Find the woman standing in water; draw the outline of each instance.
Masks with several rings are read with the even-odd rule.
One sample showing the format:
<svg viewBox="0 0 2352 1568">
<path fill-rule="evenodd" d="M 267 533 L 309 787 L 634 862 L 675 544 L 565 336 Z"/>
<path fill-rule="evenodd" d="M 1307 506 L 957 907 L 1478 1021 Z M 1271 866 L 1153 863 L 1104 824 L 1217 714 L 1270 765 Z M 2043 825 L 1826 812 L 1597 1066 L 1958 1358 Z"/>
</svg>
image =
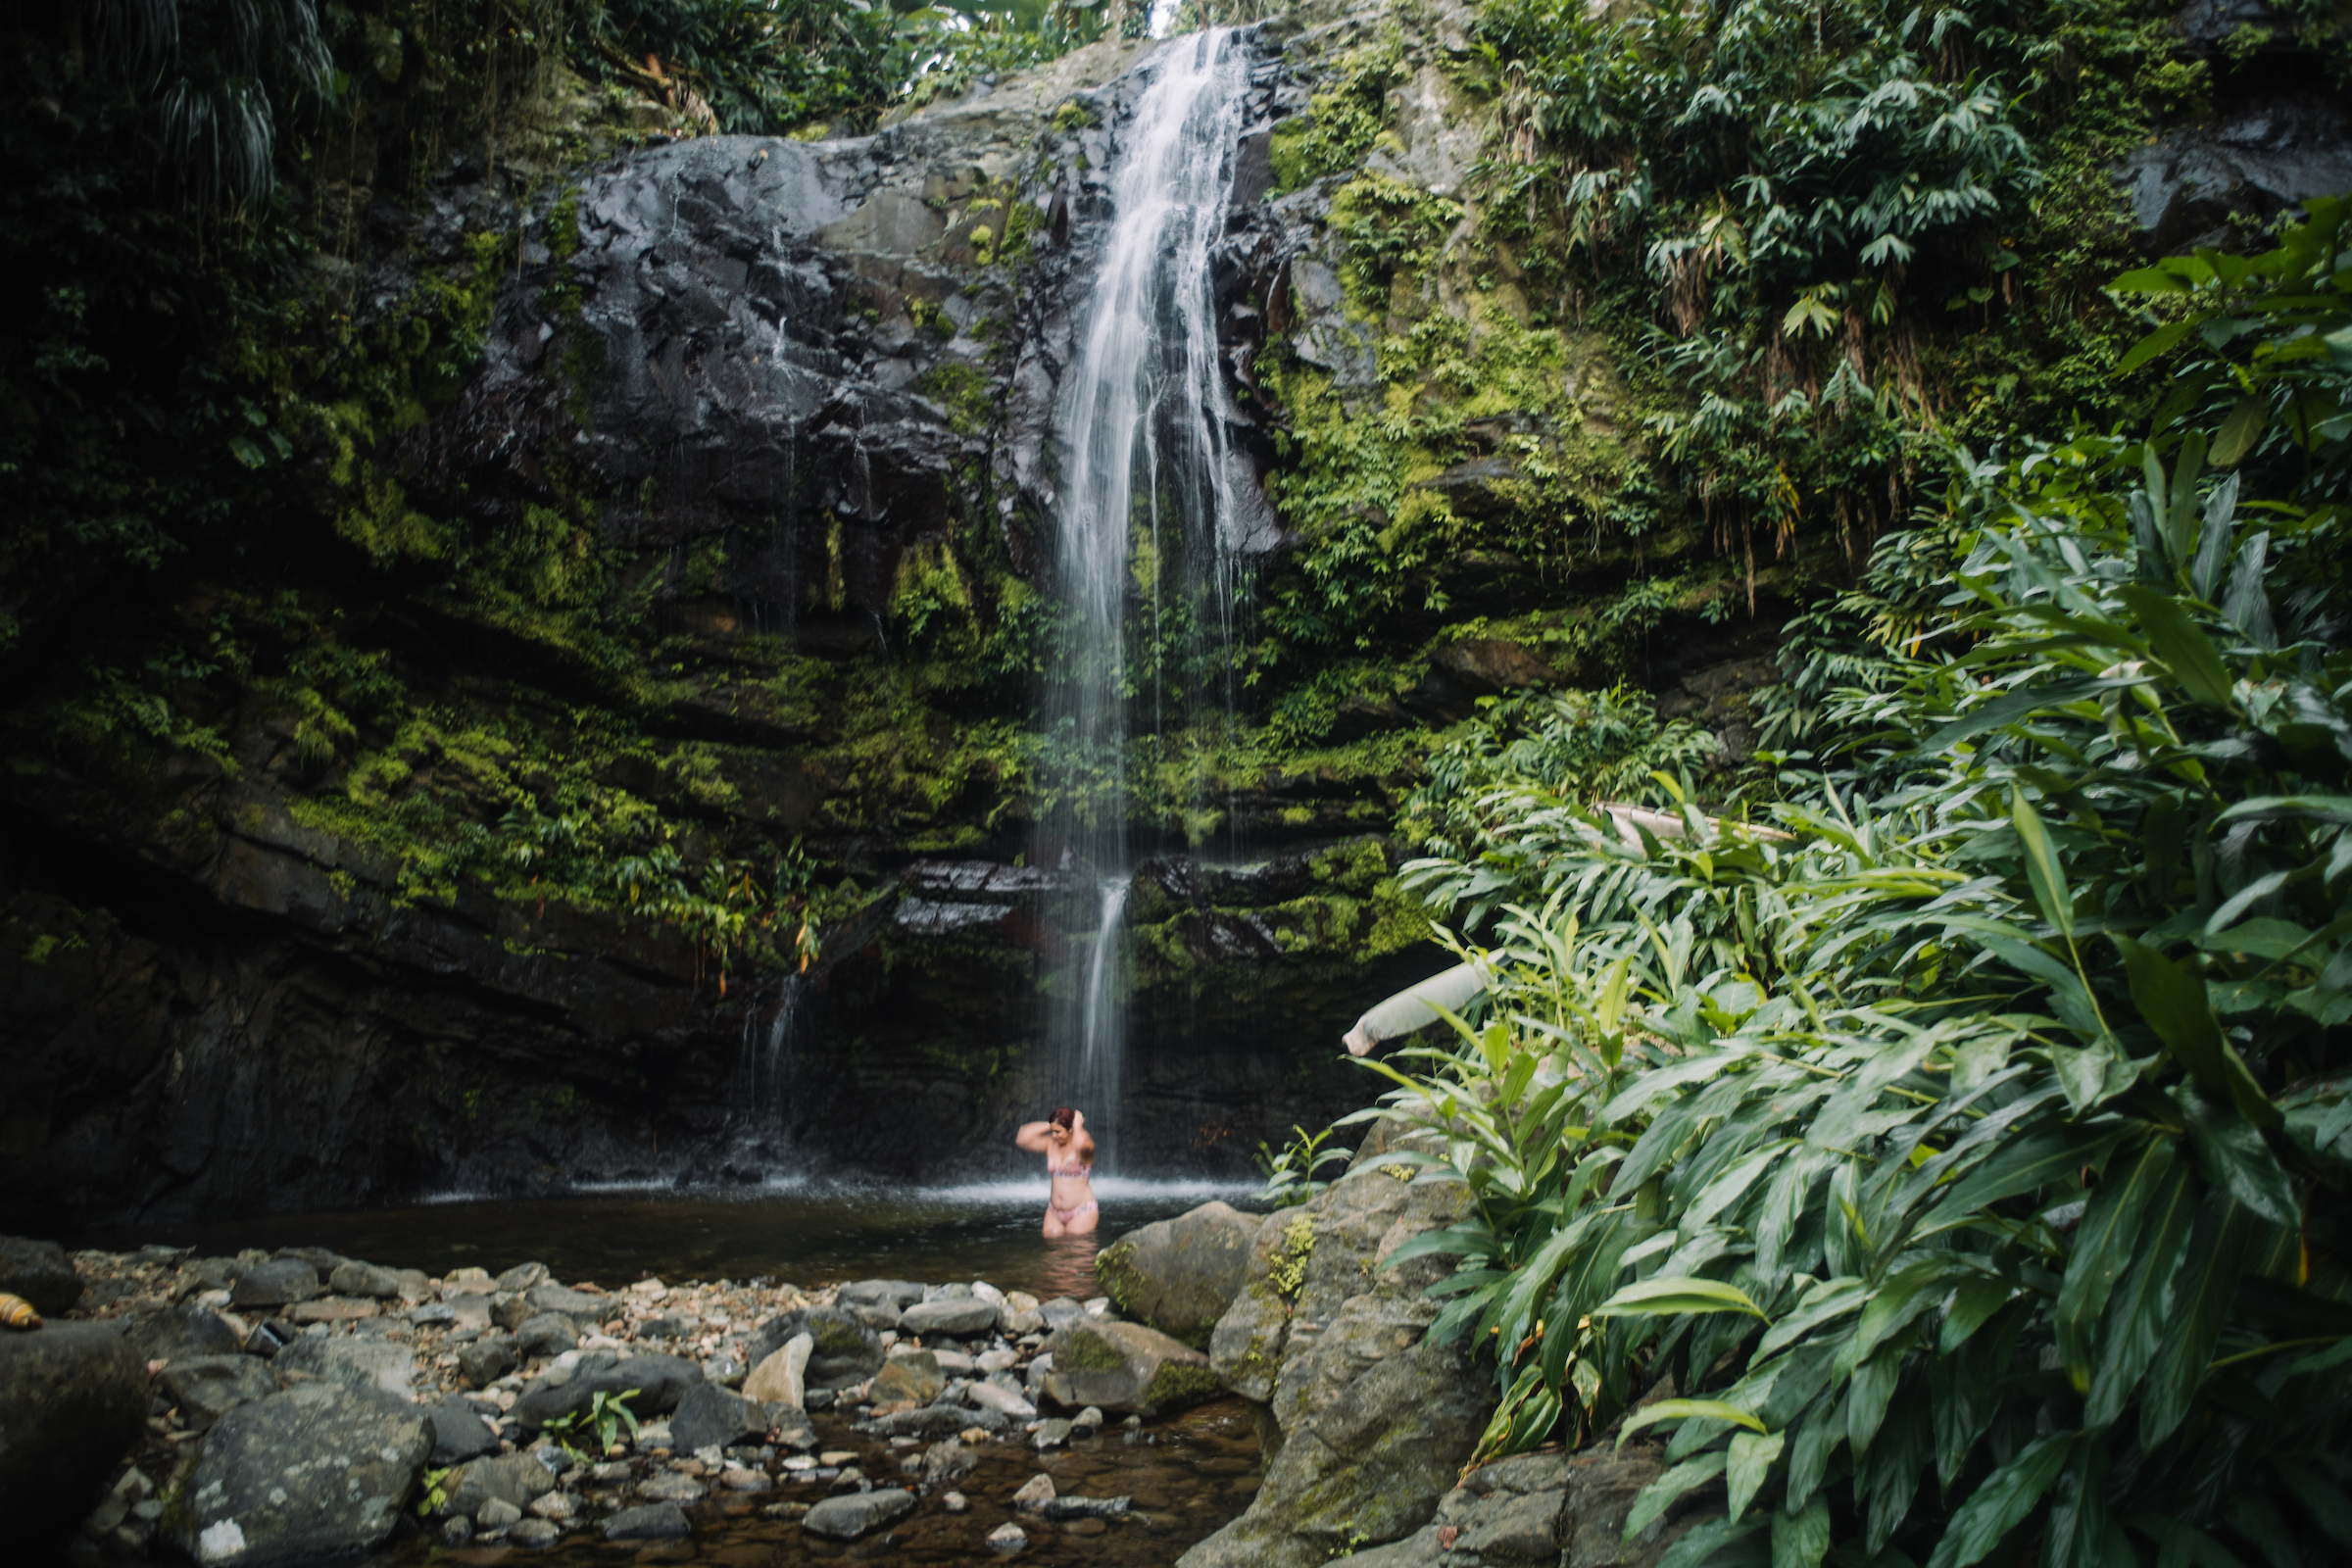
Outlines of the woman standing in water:
<svg viewBox="0 0 2352 1568">
<path fill-rule="evenodd" d="M 1043 1235 L 1049 1239 L 1094 1233 L 1099 1221 L 1099 1208 L 1089 1181 L 1095 1151 L 1094 1141 L 1086 1129 L 1083 1114 L 1064 1106 L 1054 1110 L 1049 1120 L 1024 1124 L 1015 1137 L 1018 1148 L 1047 1155 L 1051 1183 L 1049 1205 L 1043 1224 Z"/>
</svg>

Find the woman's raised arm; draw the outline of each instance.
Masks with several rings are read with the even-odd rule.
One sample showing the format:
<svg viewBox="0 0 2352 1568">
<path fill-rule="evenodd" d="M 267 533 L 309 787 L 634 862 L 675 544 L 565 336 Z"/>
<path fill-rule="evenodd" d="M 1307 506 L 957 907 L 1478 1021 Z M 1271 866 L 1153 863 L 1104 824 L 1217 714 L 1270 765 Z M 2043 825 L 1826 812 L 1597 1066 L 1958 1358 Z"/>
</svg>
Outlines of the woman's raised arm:
<svg viewBox="0 0 2352 1568">
<path fill-rule="evenodd" d="M 1051 1136 L 1054 1126 L 1054 1122 L 1041 1120 L 1024 1124 L 1017 1130 L 1015 1142 L 1017 1147 L 1028 1152 L 1043 1153 L 1051 1152 Z"/>
</svg>

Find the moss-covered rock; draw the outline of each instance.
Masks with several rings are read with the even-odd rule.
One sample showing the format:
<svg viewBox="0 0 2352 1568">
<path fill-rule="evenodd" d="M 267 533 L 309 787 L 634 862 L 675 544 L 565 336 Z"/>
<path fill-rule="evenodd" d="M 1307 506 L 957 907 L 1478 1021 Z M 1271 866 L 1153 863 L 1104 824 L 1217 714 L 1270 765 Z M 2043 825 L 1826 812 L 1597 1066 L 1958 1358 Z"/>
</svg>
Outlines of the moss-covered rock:
<svg viewBox="0 0 2352 1568">
<path fill-rule="evenodd" d="M 1091 1406 L 1149 1415 L 1213 1396 L 1222 1391 L 1203 1354 L 1144 1324 L 1086 1320 L 1072 1323 L 1051 1335 L 1040 1353 L 1054 1356 L 1043 1388 L 1048 1397 L 1068 1408 Z"/>
<path fill-rule="evenodd" d="M 1258 1221 L 1217 1200 L 1171 1219 L 1155 1222 L 1129 1233 L 1098 1254 L 1095 1270 L 1118 1310 L 1198 1349 L 1206 1350 L 1216 1323 L 1240 1290 Z"/>
</svg>

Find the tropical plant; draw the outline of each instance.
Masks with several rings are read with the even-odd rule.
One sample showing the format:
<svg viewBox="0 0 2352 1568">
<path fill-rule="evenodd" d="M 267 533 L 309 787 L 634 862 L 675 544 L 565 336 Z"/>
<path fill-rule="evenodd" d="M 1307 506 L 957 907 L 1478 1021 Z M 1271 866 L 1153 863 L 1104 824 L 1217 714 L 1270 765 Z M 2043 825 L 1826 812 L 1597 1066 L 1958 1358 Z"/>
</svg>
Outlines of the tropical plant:
<svg viewBox="0 0 2352 1568">
<path fill-rule="evenodd" d="M 1352 1152 L 1344 1147 L 1327 1147 L 1337 1130 L 1329 1127 L 1310 1134 L 1303 1126 L 1294 1126 L 1294 1138 L 1278 1151 L 1261 1141 L 1253 1157 L 1266 1182 L 1254 1197 L 1276 1206 L 1293 1206 L 1306 1202 L 1330 1185 L 1318 1174 L 1334 1165 L 1345 1165 Z"/>
<path fill-rule="evenodd" d="M 601 1458 L 610 1450 L 621 1426 L 625 1424 L 633 1440 L 639 1430 L 637 1417 L 626 1401 L 637 1396 L 643 1391 L 631 1389 L 617 1392 L 596 1391 L 587 1409 L 574 1411 L 546 1422 L 544 1430 L 555 1437 L 558 1445 L 576 1459 Z M 593 1453 L 583 1454 L 573 1442 L 592 1437 L 594 1445 Z"/>
<path fill-rule="evenodd" d="M 1522 895 L 1487 932 L 1499 977 L 1485 1018 L 1394 1066 L 1388 1106 L 1436 1140 L 1416 1156 L 1471 1184 L 1472 1216 L 1414 1247 L 1462 1258 L 1435 1332 L 1491 1342 L 1504 1400 L 1482 1450 L 1501 1453 L 1548 1436 L 1671 1427 L 1666 1470 L 1633 1508 L 1629 1537 L 1698 1487 L 1723 1486 L 1723 1515 L 1689 1531 L 1665 1561 L 1820 1562 L 1828 1550 L 1957 1568 L 2037 1542 L 2047 1563 L 2296 1563 L 2311 1541 L 2352 1550 L 2352 1235 L 2341 1200 L 2352 1156 L 2352 662 L 2337 619 L 2345 513 L 2208 470 L 2209 435 L 2174 424 L 2137 443 L 2087 435 L 1999 462 L 1964 463 L 1928 535 L 1946 542 L 1931 613 L 1880 633 L 1868 684 L 1820 695 L 1838 770 L 1772 808 L 1786 841 L 1683 808 L 1685 838 L 1636 837 L 1569 800 L 1489 796 L 1518 855 L 1493 864 Z M 2304 397 L 2341 399 L 2345 383 L 2313 349 L 2352 324 L 2336 242 L 2343 207 L 2323 202 L 2244 277 L 2303 283 L 2303 304 L 2274 312 L 2253 360 L 2303 367 Z M 1449 898 L 1476 869 L 1443 857 L 1407 873 Z M 1627 1413 L 1637 1392 L 1669 1376 L 1675 1395 Z M 1898 579 L 1936 554 L 1901 542 Z M 2228 343 L 2237 316 L 2197 323 Z"/>
</svg>

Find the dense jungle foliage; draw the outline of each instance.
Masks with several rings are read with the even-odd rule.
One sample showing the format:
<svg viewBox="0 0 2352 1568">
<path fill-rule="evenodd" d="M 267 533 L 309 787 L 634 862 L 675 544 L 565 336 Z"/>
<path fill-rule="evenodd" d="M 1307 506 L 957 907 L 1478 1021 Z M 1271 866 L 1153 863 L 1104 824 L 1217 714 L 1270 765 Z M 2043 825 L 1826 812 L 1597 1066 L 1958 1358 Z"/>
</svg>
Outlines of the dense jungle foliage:
<svg viewBox="0 0 2352 1568">
<path fill-rule="evenodd" d="M 1495 956 L 1497 984 L 1454 1046 L 1407 1052 L 1387 1106 L 1430 1135 L 1422 1158 L 1474 1188 L 1475 1218 L 1407 1247 L 1459 1256 L 1437 1332 L 1490 1342 L 1504 1396 L 1484 1452 L 1604 1433 L 1660 1374 L 1674 1389 L 1615 1428 L 1670 1430 L 1669 1468 L 1633 1508 L 1629 1540 L 1693 1488 L 1721 1483 L 1729 1514 L 1690 1532 L 1664 1562 L 1819 1563 L 2303 1564 L 2352 1550 L 2352 662 L 2342 583 L 2352 406 L 2352 203 L 2324 200 L 2259 256 L 2199 252 L 2116 280 L 2162 320 L 2115 368 L 2166 367 L 2164 406 L 2136 439 L 2084 429 L 1944 455 L 1945 489 L 1879 547 L 1861 583 L 1791 629 L 1780 752 L 1764 754 L 1736 804 L 1701 812 L 1667 733 L 1624 713 L 1455 748 L 1421 802 L 1439 850 L 1405 876 Z M 1641 763 L 1681 831 L 1660 836 L 1595 809 Z"/>
</svg>

